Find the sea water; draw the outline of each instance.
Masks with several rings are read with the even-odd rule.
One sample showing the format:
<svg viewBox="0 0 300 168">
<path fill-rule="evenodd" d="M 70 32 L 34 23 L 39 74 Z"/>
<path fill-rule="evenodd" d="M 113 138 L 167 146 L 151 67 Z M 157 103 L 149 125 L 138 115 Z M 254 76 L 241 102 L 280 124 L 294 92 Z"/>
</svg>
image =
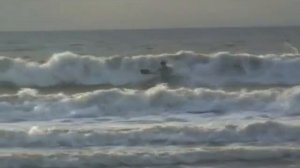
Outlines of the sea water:
<svg viewBox="0 0 300 168">
<path fill-rule="evenodd" d="M 300 149 L 300 55 L 297 49 L 300 45 L 300 28 L 296 27 L 279 28 L 237 28 L 138 30 L 126 30 L 62 32 L 0 32 L 0 129 L 0 165 L 4 168 L 38 167 L 47 168 L 124 167 L 194 168 L 198 167 L 213 168 L 252 167 L 299 167 Z M 156 71 L 164 59 L 173 70 L 172 80 L 167 83 L 159 81 L 159 76 L 140 74 L 141 69 Z"/>
</svg>

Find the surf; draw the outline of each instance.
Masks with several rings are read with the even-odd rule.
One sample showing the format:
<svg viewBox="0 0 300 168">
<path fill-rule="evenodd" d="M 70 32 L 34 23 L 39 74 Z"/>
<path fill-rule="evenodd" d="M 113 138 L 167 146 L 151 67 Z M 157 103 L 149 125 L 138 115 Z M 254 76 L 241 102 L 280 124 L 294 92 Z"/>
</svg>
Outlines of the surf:
<svg viewBox="0 0 300 168">
<path fill-rule="evenodd" d="M 296 85 L 300 83 L 300 74 L 296 72 L 300 71 L 300 55 L 296 54 L 285 54 L 279 55 L 273 54 L 259 55 L 255 55 L 244 53 L 237 53 L 221 52 L 209 54 L 202 54 L 191 51 L 178 51 L 180 52 L 154 55 L 122 56 L 112 56 L 102 57 L 86 55 L 80 55 L 69 52 L 55 54 L 43 63 L 18 58 L 0 57 L 0 64 L 6 66 L 1 66 L 0 73 L 0 83 L 3 85 L 11 84 L 20 87 L 45 87 L 71 85 L 80 85 L 84 86 L 97 85 L 128 86 L 140 86 L 149 81 L 153 80 L 151 75 L 144 75 L 139 72 L 144 69 L 153 70 L 158 69 L 160 60 L 166 60 L 172 66 L 177 79 L 174 85 L 181 86 L 209 86 L 207 87 L 238 85 L 244 86 L 249 85 Z M 157 82 L 152 83 L 157 85 Z"/>
</svg>

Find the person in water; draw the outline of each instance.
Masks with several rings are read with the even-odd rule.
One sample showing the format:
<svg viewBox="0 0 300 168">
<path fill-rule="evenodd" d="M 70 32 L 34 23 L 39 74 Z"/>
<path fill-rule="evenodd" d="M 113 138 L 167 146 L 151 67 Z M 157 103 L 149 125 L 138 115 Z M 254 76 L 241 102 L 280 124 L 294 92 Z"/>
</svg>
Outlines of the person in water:
<svg viewBox="0 0 300 168">
<path fill-rule="evenodd" d="M 158 72 L 162 81 L 164 82 L 168 82 L 170 80 L 172 73 L 172 68 L 168 66 L 166 61 L 161 61 L 160 64 L 161 66 L 158 70 Z"/>
</svg>

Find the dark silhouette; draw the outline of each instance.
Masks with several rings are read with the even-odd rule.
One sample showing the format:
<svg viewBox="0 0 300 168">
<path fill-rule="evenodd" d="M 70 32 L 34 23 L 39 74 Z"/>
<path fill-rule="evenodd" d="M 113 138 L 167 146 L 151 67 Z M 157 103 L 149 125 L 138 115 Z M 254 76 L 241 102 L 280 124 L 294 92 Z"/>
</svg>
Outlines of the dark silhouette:
<svg viewBox="0 0 300 168">
<path fill-rule="evenodd" d="M 172 74 L 172 68 L 168 66 L 166 61 L 161 61 L 160 64 L 161 66 L 158 70 L 158 72 L 162 81 L 164 82 L 168 82 L 169 81 Z"/>
</svg>

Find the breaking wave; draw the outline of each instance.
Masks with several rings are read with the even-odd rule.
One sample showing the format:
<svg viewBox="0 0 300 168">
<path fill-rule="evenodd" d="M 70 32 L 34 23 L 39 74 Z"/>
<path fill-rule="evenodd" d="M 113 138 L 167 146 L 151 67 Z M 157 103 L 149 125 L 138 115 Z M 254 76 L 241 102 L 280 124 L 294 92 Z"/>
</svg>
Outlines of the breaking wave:
<svg viewBox="0 0 300 168">
<path fill-rule="evenodd" d="M 100 149 L 96 151 L 82 149 L 79 151 L 74 150 L 72 151 L 47 151 L 43 152 L 29 151 L 25 151 L 8 155 L 0 155 L 0 162 L 2 167 L 13 167 L 17 168 L 26 167 L 47 167 L 60 168 L 69 167 L 76 168 L 89 167 L 93 168 L 100 167 L 169 167 L 181 167 L 184 165 L 196 166 L 214 163 L 214 167 L 219 164 L 223 167 L 231 162 L 244 162 L 248 165 L 252 165 L 272 162 L 272 164 L 280 163 L 280 161 L 286 162 L 297 163 L 300 154 L 300 150 L 297 148 L 270 147 L 268 148 L 264 147 L 258 148 L 245 147 L 211 148 L 192 148 L 162 151 L 158 148 L 152 148 L 142 149 L 144 148 L 131 149 L 125 148 L 121 149 L 111 150 Z"/>
<path fill-rule="evenodd" d="M 154 125 L 150 127 L 120 129 L 112 130 L 98 130 L 95 128 L 91 129 L 77 129 L 41 128 L 37 126 L 33 126 L 28 130 L 18 131 L 0 130 L 0 147 L 12 147 L 35 148 L 42 148 L 63 147 L 72 148 L 114 146 L 140 146 L 151 145 L 155 146 L 182 145 L 205 145 L 209 146 L 235 144 L 241 144 L 274 145 L 290 143 L 299 144 L 300 142 L 300 126 L 294 126 L 271 121 L 265 122 L 255 122 L 244 126 L 232 125 L 221 126 L 217 128 L 201 126 L 166 126 Z"/>
<path fill-rule="evenodd" d="M 262 114 L 282 116 L 295 115 L 300 115 L 299 108 L 300 87 L 272 89 L 251 91 L 234 91 L 214 90 L 203 88 L 184 88 L 172 89 L 165 85 L 158 85 L 146 90 L 120 89 L 97 90 L 89 92 L 67 95 L 62 93 L 56 94 L 40 94 L 37 90 L 31 89 L 22 89 L 16 94 L 3 94 L 0 98 L 0 115 L 1 121 L 36 120 L 49 120 L 59 118 L 91 118 L 105 116 L 135 116 L 169 114 L 183 114 L 192 113 L 196 114 L 207 113 L 221 114 L 226 113 L 256 112 Z"/>
<path fill-rule="evenodd" d="M 159 68 L 159 62 L 162 60 L 167 60 L 169 65 L 173 67 L 174 73 L 174 83 L 178 84 L 199 86 L 204 85 L 212 86 L 221 85 L 246 84 L 268 84 L 289 85 L 300 84 L 300 55 L 296 53 L 294 54 L 288 54 L 276 55 L 272 54 L 266 55 L 234 54 L 226 52 L 222 52 L 211 54 L 200 54 L 189 51 L 182 51 L 172 54 L 149 55 L 131 56 L 121 56 L 99 57 L 82 55 L 78 55 L 70 52 L 55 54 L 43 63 L 35 62 L 18 58 L 0 57 L 0 82 L 13 84 L 19 86 L 37 86 L 44 87 L 60 85 L 98 85 L 107 84 L 116 86 L 123 85 L 143 85 L 145 82 L 154 81 L 158 82 L 152 78 L 158 78 L 152 75 L 144 75 L 140 74 L 140 69 L 144 69 L 155 70 Z"/>
</svg>

